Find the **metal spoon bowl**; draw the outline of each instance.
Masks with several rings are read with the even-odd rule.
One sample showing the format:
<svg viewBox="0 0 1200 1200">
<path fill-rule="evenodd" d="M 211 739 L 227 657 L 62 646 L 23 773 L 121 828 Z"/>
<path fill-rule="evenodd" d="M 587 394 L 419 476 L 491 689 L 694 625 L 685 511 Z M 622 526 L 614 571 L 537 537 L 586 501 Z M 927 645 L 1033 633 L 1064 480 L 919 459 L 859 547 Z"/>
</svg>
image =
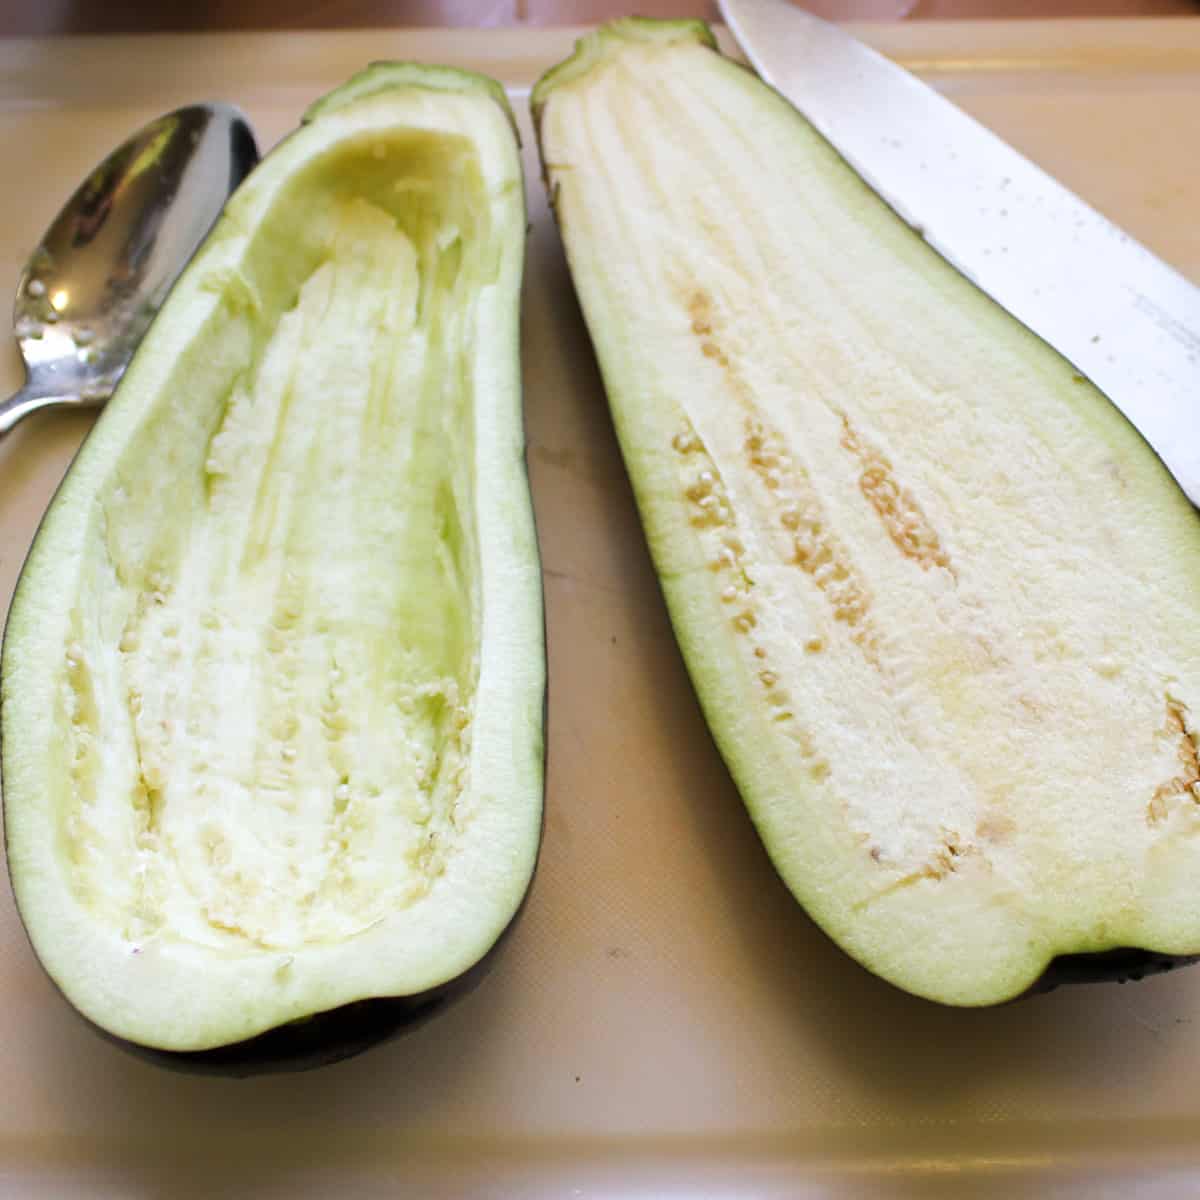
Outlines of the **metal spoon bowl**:
<svg viewBox="0 0 1200 1200">
<path fill-rule="evenodd" d="M 215 102 L 181 108 L 149 123 L 95 168 L 59 214 L 33 254 L 19 281 L 14 310 L 14 328 L 28 377 L 24 386 L 0 406 L 0 437 L 31 412 L 53 406 L 91 407 L 108 400 L 147 328 L 177 278 L 219 216 L 229 196 L 259 160 L 252 129 L 237 108 Z"/>
</svg>

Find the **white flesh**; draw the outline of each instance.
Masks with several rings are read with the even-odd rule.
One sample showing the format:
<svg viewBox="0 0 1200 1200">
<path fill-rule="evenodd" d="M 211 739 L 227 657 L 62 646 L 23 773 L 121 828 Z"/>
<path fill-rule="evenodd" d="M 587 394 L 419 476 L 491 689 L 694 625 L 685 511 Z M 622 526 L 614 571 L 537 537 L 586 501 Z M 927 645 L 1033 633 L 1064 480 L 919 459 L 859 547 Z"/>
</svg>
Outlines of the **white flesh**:
<svg viewBox="0 0 1200 1200">
<path fill-rule="evenodd" d="M 775 864 L 800 901 L 850 953 L 902 987 L 949 1002 L 980 1005 L 1020 993 L 1056 954 L 1134 945 L 1169 952 L 1200 951 L 1200 776 L 1190 714 L 1200 699 L 1200 527 L 1181 493 L 1119 414 L 1065 363 L 952 271 L 882 205 L 781 98 L 686 33 L 650 36 L 645 25 L 602 36 L 540 92 L 542 152 L 569 256 L 676 631 L 711 726 Z"/>
<path fill-rule="evenodd" d="M 415 994 L 453 979 L 490 948 L 520 903 L 533 867 L 541 818 L 543 650 L 538 566 L 523 458 L 516 334 L 524 217 L 519 159 L 506 116 L 483 89 L 400 86 L 322 113 L 273 152 L 238 196 L 173 295 L 54 503 L 19 586 L 4 650 L 4 779 L 11 872 L 23 916 L 44 965 L 83 1013 L 118 1035 L 166 1049 L 205 1049 L 363 997 Z"/>
</svg>

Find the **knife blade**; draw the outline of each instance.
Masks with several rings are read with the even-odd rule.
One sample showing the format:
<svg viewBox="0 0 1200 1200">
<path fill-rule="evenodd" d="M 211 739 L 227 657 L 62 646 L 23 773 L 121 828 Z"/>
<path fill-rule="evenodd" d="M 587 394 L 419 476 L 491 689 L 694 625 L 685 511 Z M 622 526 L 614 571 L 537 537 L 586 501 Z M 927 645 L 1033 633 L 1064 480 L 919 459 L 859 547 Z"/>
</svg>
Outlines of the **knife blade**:
<svg viewBox="0 0 1200 1200">
<path fill-rule="evenodd" d="M 1150 444 L 1192 502 L 1200 508 L 1200 289 L 932 88 L 837 27 L 783 0 L 718 0 L 727 24 L 761 78 L 785 96 L 878 195 L 946 260 L 1068 360 L 1110 398 Z"/>
</svg>

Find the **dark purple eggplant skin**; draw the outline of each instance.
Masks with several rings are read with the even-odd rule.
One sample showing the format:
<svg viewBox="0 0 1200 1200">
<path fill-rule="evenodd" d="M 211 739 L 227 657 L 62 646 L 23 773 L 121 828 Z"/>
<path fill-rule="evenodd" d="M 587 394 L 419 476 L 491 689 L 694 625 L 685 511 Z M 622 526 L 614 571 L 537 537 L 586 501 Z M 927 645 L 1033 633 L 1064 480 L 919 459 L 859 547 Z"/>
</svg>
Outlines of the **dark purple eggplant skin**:
<svg viewBox="0 0 1200 1200">
<path fill-rule="evenodd" d="M 1145 977 L 1164 973 L 1200 961 L 1200 955 L 1170 955 L 1133 947 L 1123 947 L 1101 952 L 1066 955 L 1054 959 L 1043 974 L 1024 995 L 1045 994 L 1061 986 L 1102 982 L 1122 983 L 1139 981 Z"/>
<path fill-rule="evenodd" d="M 465 975 L 442 988 L 414 997 L 363 1000 L 284 1025 L 242 1042 L 203 1051 L 177 1052 L 157 1049 L 118 1038 L 97 1026 L 87 1023 L 107 1041 L 139 1059 L 180 1073 L 238 1078 L 269 1074 L 294 1073 L 342 1061 L 419 1025 L 446 1006 L 456 996 L 456 984 L 467 988 Z"/>
</svg>

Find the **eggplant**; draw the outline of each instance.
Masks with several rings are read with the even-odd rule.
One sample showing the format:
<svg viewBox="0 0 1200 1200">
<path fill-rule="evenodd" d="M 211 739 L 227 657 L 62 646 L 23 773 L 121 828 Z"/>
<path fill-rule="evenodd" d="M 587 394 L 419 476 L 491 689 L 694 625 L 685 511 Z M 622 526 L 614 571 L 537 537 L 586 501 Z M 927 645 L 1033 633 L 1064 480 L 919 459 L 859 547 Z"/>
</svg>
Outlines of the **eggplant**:
<svg viewBox="0 0 1200 1200">
<path fill-rule="evenodd" d="M 524 456 L 518 334 L 525 228 L 523 180 L 512 115 L 496 82 L 448 68 L 381 62 L 318 102 L 240 188 L 166 303 L 58 491 L 29 552 L 8 618 L 0 670 L 4 813 L 11 882 L 34 951 L 68 1001 L 104 1034 L 165 1064 L 242 1073 L 315 1064 L 350 1054 L 427 1015 L 474 982 L 526 896 L 538 853 L 543 800 L 545 655 L 540 570 Z"/>
<path fill-rule="evenodd" d="M 797 900 L 845 951 L 891 984 L 947 1005 L 993 1005 L 1061 980 L 1138 975 L 1200 954 L 1200 765 L 1195 714 L 1200 698 L 1200 522 L 1175 480 L 1105 396 L 916 237 L 782 97 L 720 53 L 703 23 L 621 20 L 587 36 L 533 91 L 544 173 L 669 614 L 705 717 L 774 865 Z"/>
</svg>

